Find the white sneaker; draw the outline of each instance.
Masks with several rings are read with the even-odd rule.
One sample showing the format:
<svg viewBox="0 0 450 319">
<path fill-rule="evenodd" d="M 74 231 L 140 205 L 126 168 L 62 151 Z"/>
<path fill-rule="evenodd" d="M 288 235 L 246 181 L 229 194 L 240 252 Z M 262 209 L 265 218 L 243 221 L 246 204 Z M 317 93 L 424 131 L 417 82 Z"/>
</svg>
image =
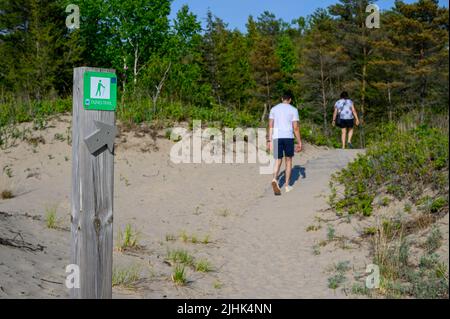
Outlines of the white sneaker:
<svg viewBox="0 0 450 319">
<path fill-rule="evenodd" d="M 293 187 L 291 186 L 286 186 L 285 189 L 286 193 L 288 193 L 293 190 Z"/>
</svg>

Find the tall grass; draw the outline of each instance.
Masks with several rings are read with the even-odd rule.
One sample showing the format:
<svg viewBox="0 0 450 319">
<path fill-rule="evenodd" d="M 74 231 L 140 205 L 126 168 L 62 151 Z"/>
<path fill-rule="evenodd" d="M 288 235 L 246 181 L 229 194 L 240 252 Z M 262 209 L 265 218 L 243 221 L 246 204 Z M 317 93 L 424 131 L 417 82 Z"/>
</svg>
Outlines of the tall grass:
<svg viewBox="0 0 450 319">
<path fill-rule="evenodd" d="M 33 121 L 43 118 L 47 116 L 71 111 L 72 107 L 72 99 L 70 98 L 38 101 L 23 101 L 10 98 L 8 99 L 4 99 L 0 104 L 0 127 L 10 124 L 14 124 Z"/>
<path fill-rule="evenodd" d="M 440 246 L 440 238 L 434 229 L 430 233 L 427 239 L 426 245 L 432 244 L 432 251 L 426 249 L 417 266 L 410 261 L 410 249 L 411 243 L 405 235 L 404 224 L 393 231 L 389 231 L 383 226 L 379 226 L 376 235 L 372 238 L 373 256 L 373 260 L 380 268 L 380 287 L 379 292 L 390 298 L 412 297 L 419 298 L 448 298 L 449 281 L 448 280 L 448 266 L 441 262 L 439 256 L 433 252 Z"/>
</svg>

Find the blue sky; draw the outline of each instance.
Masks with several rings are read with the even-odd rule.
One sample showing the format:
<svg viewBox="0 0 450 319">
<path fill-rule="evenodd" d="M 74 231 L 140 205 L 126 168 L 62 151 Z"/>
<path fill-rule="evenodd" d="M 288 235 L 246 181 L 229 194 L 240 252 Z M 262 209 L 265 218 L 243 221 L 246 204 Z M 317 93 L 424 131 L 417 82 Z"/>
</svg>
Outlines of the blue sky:
<svg viewBox="0 0 450 319">
<path fill-rule="evenodd" d="M 194 12 L 204 25 L 206 14 L 209 8 L 217 16 L 224 20 L 228 24 L 230 28 L 237 28 L 244 31 L 248 16 L 252 15 L 256 17 L 266 10 L 274 13 L 277 17 L 289 22 L 301 16 L 306 16 L 312 13 L 318 8 L 325 8 L 332 4 L 338 2 L 338 0 L 173 0 L 171 18 L 175 17 L 177 12 L 184 4 L 188 5 L 192 12 Z M 390 9 L 394 4 L 395 0 L 378 0 L 376 3 L 383 9 Z M 448 6 L 448 0 L 439 0 L 441 6 Z M 404 1 L 410 3 L 416 1 L 410 0 Z"/>
</svg>

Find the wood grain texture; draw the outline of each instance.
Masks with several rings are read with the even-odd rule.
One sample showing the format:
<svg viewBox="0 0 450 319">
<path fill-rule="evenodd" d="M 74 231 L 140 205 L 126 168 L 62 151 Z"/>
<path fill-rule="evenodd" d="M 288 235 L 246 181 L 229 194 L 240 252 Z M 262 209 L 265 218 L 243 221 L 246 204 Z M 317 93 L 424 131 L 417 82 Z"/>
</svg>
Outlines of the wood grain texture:
<svg viewBox="0 0 450 319">
<path fill-rule="evenodd" d="M 113 240 L 113 201 L 114 167 L 114 155 L 107 150 L 96 156 L 91 154 L 84 142 L 84 138 L 96 130 L 94 119 L 115 126 L 115 112 L 109 111 L 99 111 L 85 110 L 83 106 L 83 78 L 85 72 L 90 71 L 115 73 L 115 70 L 107 69 L 80 67 L 74 69 L 73 103 L 72 138 L 72 161 L 71 234 L 72 238 L 71 255 L 71 263 L 80 266 L 80 289 L 71 289 L 72 298 L 106 299 L 112 297 L 112 262 Z"/>
</svg>

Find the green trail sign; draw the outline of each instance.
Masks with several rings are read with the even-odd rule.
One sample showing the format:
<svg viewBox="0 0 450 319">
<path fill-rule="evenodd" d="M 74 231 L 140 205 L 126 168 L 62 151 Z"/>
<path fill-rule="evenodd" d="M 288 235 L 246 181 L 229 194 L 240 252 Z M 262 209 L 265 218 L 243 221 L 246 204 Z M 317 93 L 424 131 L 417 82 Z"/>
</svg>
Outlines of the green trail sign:
<svg viewBox="0 0 450 319">
<path fill-rule="evenodd" d="M 85 109 L 89 110 L 115 111 L 117 103 L 117 76 L 113 73 L 91 72 L 85 72 L 84 77 L 84 97 L 83 104 Z"/>
</svg>

